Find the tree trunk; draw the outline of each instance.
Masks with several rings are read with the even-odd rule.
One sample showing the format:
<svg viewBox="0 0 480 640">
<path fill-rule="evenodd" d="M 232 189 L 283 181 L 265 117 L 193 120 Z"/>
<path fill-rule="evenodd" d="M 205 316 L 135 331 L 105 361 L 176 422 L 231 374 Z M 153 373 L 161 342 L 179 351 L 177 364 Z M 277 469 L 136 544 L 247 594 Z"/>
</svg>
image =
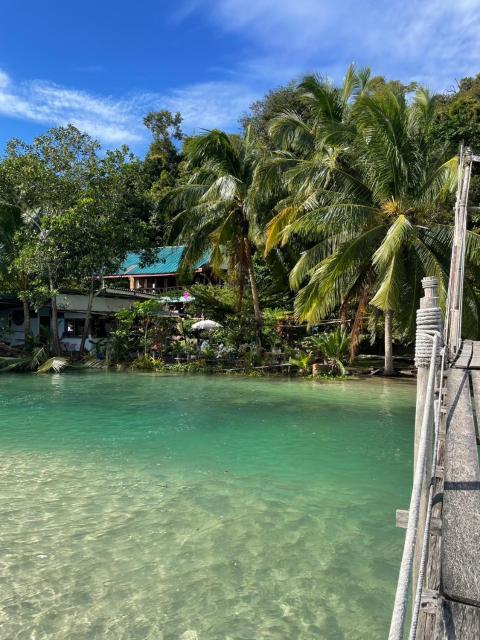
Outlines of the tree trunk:
<svg viewBox="0 0 480 640">
<path fill-rule="evenodd" d="M 49 279 L 51 298 L 51 322 L 52 344 L 52 351 L 55 356 L 62 356 L 62 350 L 60 341 L 58 333 L 58 313 L 56 299 L 56 295 L 55 290 L 53 286 L 53 280 L 50 274 Z"/>
<path fill-rule="evenodd" d="M 85 344 L 88 337 L 89 333 L 94 295 L 93 283 L 94 281 L 92 276 L 90 286 L 86 314 L 84 327 L 80 344 L 79 351 L 80 356 L 84 355 L 85 349 Z"/>
<path fill-rule="evenodd" d="M 58 332 L 58 313 L 56 301 L 56 296 L 52 294 L 51 301 L 51 308 L 52 306 L 51 315 L 51 321 L 52 343 L 52 351 L 55 356 L 62 356 L 62 350 Z"/>
<path fill-rule="evenodd" d="M 363 324 L 363 319 L 366 312 L 366 307 L 368 299 L 369 289 L 366 285 L 362 290 L 359 299 L 352 327 L 350 332 L 349 347 L 350 358 L 349 359 L 350 363 L 352 363 L 358 354 L 360 338 Z"/>
<path fill-rule="evenodd" d="M 24 326 L 24 334 L 25 346 L 28 343 L 32 335 L 31 326 L 30 309 L 28 300 L 22 300 L 23 304 Z"/>
<path fill-rule="evenodd" d="M 245 273 L 242 265 L 239 266 L 238 283 L 238 288 L 237 311 L 240 316 L 241 316 L 243 308 L 244 289 L 245 283 Z"/>
<path fill-rule="evenodd" d="M 340 322 L 340 329 L 341 333 L 346 333 L 348 326 L 347 328 L 348 312 L 348 301 L 344 300 L 341 305 L 340 310 L 339 318 Z"/>
<path fill-rule="evenodd" d="M 146 358 L 147 354 L 148 336 L 148 330 L 149 322 L 147 319 L 144 324 L 144 355 Z"/>
<path fill-rule="evenodd" d="M 263 321 L 260 305 L 259 297 L 256 279 L 254 271 L 253 261 L 250 242 L 247 237 L 244 239 L 245 247 L 245 253 L 247 260 L 247 268 L 250 281 L 252 296 L 255 320 L 256 325 L 257 343 L 260 347 L 261 343 L 261 332 Z"/>
<path fill-rule="evenodd" d="M 384 374 L 389 376 L 394 374 L 393 361 L 393 339 L 392 334 L 393 314 L 393 310 L 389 309 L 385 311 L 385 353 Z"/>
</svg>

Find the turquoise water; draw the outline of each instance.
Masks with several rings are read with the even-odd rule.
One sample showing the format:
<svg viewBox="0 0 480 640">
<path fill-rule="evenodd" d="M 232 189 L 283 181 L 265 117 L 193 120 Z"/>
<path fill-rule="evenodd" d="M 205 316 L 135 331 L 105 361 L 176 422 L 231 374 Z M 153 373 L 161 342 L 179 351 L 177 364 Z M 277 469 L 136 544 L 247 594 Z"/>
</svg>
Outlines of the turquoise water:
<svg viewBox="0 0 480 640">
<path fill-rule="evenodd" d="M 12 639 L 245 640 L 382 639 L 386 636 L 404 533 L 395 529 L 395 508 L 407 507 L 410 488 L 414 393 L 411 383 L 375 379 L 333 383 L 216 377 L 178 377 L 102 372 L 87 374 L 4 376 L 0 377 L 0 638 Z"/>
</svg>

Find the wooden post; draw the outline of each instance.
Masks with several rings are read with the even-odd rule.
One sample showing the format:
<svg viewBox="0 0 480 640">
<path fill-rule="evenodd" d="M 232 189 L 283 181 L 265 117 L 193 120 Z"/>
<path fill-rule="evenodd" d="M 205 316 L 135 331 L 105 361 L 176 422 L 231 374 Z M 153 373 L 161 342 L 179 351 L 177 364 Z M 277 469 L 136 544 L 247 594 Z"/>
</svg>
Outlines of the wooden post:
<svg viewBox="0 0 480 640">
<path fill-rule="evenodd" d="M 470 150 L 462 147 L 459 156 L 459 165 L 458 184 L 455 208 L 455 222 L 449 282 L 449 297 L 447 325 L 448 329 L 447 343 L 452 357 L 456 354 L 461 344 L 461 335 L 463 300 L 463 289 L 465 254 L 467 217 L 469 188 L 472 169 L 472 164 L 475 159 Z"/>
<path fill-rule="evenodd" d="M 414 472 L 417 462 L 418 452 L 427 392 L 429 369 L 429 355 L 420 354 L 421 347 L 420 342 L 422 341 L 421 334 L 426 328 L 441 330 L 441 319 L 438 295 L 438 280 L 434 277 L 427 277 L 422 279 L 422 285 L 424 289 L 424 296 L 420 301 L 420 310 L 417 317 L 416 357 L 417 375 L 417 386 L 414 445 Z M 417 531 L 417 542 L 415 552 L 412 584 L 416 586 L 421 552 L 421 544 L 425 522 L 430 481 L 432 472 L 431 465 L 431 451 L 428 452 L 425 466 L 422 487 L 422 493 Z M 426 320 L 422 318 L 422 310 L 438 309 L 438 317 L 436 321 L 431 319 Z M 429 423 L 427 439 L 429 447 L 433 447 L 434 422 L 432 413 L 432 418 Z"/>
</svg>

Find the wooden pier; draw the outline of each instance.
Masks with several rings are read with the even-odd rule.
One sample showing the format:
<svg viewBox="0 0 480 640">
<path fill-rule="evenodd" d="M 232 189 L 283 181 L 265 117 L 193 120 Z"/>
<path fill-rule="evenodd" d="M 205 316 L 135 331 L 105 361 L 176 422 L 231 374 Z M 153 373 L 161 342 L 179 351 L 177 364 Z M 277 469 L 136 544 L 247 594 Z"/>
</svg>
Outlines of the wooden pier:
<svg viewBox="0 0 480 640">
<path fill-rule="evenodd" d="M 422 279 L 424 294 L 417 315 L 415 358 L 417 369 L 417 401 L 415 423 L 414 475 L 409 511 L 397 511 L 397 526 L 407 528 L 388 640 L 404 640 L 406 623 L 411 608 L 409 640 L 480 640 L 480 468 L 479 464 L 480 386 L 480 342 L 462 339 L 463 295 L 467 229 L 468 195 L 473 162 L 480 162 L 480 156 L 474 156 L 470 150 L 461 148 L 459 156 L 458 186 L 455 210 L 455 221 L 445 315 L 440 307 L 437 277 L 432 276 Z"/>
<path fill-rule="evenodd" d="M 438 465 L 435 474 L 434 494 L 429 534 L 429 550 L 417 634 L 417 638 L 424 640 L 480 640 L 480 470 L 478 456 L 478 432 L 477 415 L 480 419 L 480 342 L 463 341 L 461 350 L 452 365 L 446 372 L 445 394 L 441 401 Z"/>
</svg>

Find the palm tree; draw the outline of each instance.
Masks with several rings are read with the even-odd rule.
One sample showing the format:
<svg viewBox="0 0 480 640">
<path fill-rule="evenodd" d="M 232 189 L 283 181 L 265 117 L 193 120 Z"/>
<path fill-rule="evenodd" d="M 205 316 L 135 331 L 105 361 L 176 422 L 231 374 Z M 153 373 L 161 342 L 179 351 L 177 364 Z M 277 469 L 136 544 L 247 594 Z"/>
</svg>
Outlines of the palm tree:
<svg viewBox="0 0 480 640">
<path fill-rule="evenodd" d="M 252 188 L 253 173 L 259 154 L 248 132 L 244 138 L 214 130 L 190 140 L 186 146 L 186 171 L 188 179 L 165 196 L 163 203 L 167 209 L 181 212 L 172 221 L 172 235 L 175 241 L 188 245 L 183 260 L 185 266 L 192 266 L 205 252 L 210 252 L 212 267 L 218 274 L 224 265 L 228 264 L 229 271 L 238 285 L 239 295 L 239 311 L 242 304 L 245 276 L 249 277 L 258 339 L 260 339 L 262 320 L 258 288 L 253 263 L 253 254 L 255 249 L 256 219 L 256 203 Z"/>
<path fill-rule="evenodd" d="M 383 312 L 385 340 L 385 374 L 393 373 L 392 337 L 394 320 L 400 329 L 411 333 L 421 289 L 421 277 L 434 274 L 439 278 L 441 295 L 444 296 L 448 275 L 448 264 L 451 229 L 434 221 L 442 199 L 455 188 L 456 159 L 447 159 L 444 152 L 431 138 L 430 133 L 436 107 L 425 89 L 418 90 L 412 103 L 408 104 L 403 94 L 386 87 L 374 93 L 369 93 L 368 80 L 354 98 L 343 102 L 343 112 L 324 111 L 324 126 L 312 131 L 312 151 L 295 160 L 284 172 L 284 181 L 294 185 L 302 175 L 303 181 L 296 193 L 284 202 L 269 225 L 267 247 L 286 242 L 294 235 L 316 241 L 299 259 L 290 276 L 292 286 L 298 290 L 295 306 L 297 317 L 314 325 L 338 307 L 343 312 L 353 301 L 358 304 L 354 327 L 357 332 L 361 325 L 359 317 L 365 312 L 367 301 Z M 291 118 L 286 114 L 272 124 L 272 133 L 280 131 L 294 140 Z M 478 236 L 470 239 L 478 247 Z M 306 132 L 302 122 L 297 128 Z M 318 93 L 327 92 L 321 85 Z M 315 93 L 311 89 L 308 99 Z"/>
</svg>

